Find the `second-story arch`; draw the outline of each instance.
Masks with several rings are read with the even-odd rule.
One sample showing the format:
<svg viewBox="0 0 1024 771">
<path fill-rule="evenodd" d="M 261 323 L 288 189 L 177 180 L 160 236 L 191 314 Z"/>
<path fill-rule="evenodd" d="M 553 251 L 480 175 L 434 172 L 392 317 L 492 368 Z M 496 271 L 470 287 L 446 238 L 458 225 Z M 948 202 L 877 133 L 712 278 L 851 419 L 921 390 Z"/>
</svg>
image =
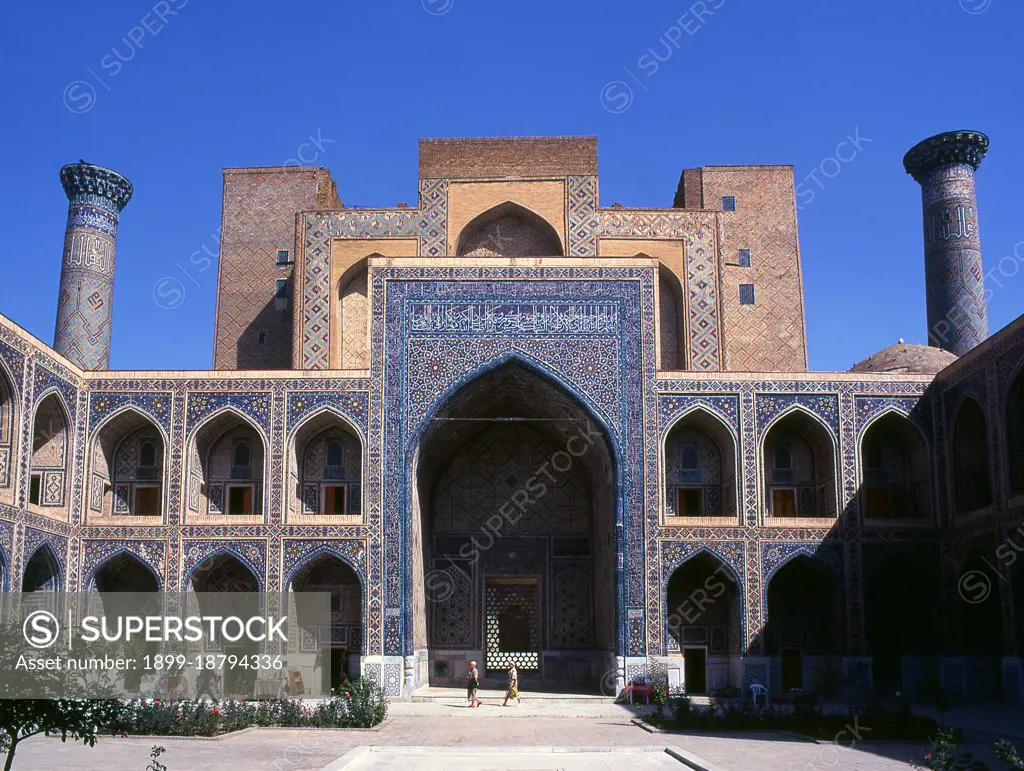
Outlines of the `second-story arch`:
<svg viewBox="0 0 1024 771">
<path fill-rule="evenodd" d="M 92 442 L 89 477 L 89 514 L 106 517 L 117 516 L 142 516 L 161 517 L 164 506 L 164 493 L 165 443 L 163 434 L 150 417 L 134 409 L 126 409 L 106 420 L 97 430 Z"/>
<path fill-rule="evenodd" d="M 511 201 L 506 201 L 479 214 L 464 227 L 457 240 L 456 256 L 485 257 L 532 257 L 563 256 L 564 252 L 558 232 L 540 215 L 524 206 Z"/>
<path fill-rule="evenodd" d="M 263 433 L 247 418 L 229 408 L 209 418 L 193 433 L 189 446 L 188 481 L 189 487 L 188 510 L 201 515 L 256 516 L 262 515 L 266 472 L 266 449 Z"/>
</svg>

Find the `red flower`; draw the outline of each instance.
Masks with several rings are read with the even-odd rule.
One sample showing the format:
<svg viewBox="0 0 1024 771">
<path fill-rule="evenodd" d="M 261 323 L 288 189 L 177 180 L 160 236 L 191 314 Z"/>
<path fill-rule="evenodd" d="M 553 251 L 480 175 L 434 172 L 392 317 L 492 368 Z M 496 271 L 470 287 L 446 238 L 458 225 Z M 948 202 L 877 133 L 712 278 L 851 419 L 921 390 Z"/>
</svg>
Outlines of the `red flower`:
<svg viewBox="0 0 1024 771">
<path fill-rule="evenodd" d="M 926 753 L 923 760 L 930 761 L 932 760 L 932 756 L 931 753 Z"/>
<path fill-rule="evenodd" d="M 161 701 L 159 700 L 155 700 L 155 704 L 158 705 L 162 704 L 161 703 Z"/>
<path fill-rule="evenodd" d="M 350 698 L 351 697 L 351 693 L 349 692 L 345 692 L 345 696 L 346 698 Z"/>
</svg>

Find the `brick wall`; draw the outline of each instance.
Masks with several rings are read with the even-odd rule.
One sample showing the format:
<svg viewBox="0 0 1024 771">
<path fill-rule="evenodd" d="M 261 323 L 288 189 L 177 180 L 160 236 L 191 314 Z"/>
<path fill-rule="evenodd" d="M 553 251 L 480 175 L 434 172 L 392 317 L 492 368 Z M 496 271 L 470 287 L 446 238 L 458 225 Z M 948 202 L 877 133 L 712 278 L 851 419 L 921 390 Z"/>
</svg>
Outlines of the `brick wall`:
<svg viewBox="0 0 1024 771">
<path fill-rule="evenodd" d="M 214 356 L 214 369 L 286 369 L 292 366 L 291 266 L 279 267 L 276 263 L 277 249 L 288 249 L 295 260 L 296 214 L 301 211 L 340 207 L 334 183 L 326 169 L 313 167 L 225 168 Z M 289 279 L 289 300 L 275 300 L 276 279 Z M 265 332 L 265 342 L 260 342 L 260 331 Z"/>
<path fill-rule="evenodd" d="M 721 267 L 720 271 L 724 337 L 725 369 L 737 371 L 807 371 L 804 306 L 792 166 L 731 166 L 727 167 L 703 167 L 702 172 L 702 201 L 705 209 L 721 210 L 723 196 L 735 196 L 735 211 L 722 213 Z M 754 284 L 754 305 L 740 305 L 739 298 L 740 284 Z M 750 267 L 739 267 L 739 249 L 750 249 Z M 693 180 L 684 174 L 683 187 L 689 209 Z"/>
<path fill-rule="evenodd" d="M 430 139 L 419 140 L 419 178 L 477 178 L 532 177 L 597 174 L 597 137 L 538 137 L 534 138 L 486 138 Z"/>
</svg>

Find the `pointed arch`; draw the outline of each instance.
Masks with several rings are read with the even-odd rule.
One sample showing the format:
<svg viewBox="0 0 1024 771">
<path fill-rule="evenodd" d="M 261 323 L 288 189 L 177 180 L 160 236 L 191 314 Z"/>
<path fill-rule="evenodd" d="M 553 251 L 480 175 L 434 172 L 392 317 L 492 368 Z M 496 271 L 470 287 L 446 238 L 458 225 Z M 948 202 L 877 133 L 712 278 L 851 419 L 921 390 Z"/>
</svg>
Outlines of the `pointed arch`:
<svg viewBox="0 0 1024 771">
<path fill-rule="evenodd" d="M 286 470 L 289 486 L 288 512 L 292 514 L 336 514 L 357 516 L 362 514 L 364 503 L 363 489 L 366 470 L 366 446 L 363 434 L 350 418 L 329 404 L 325 405 L 303 417 L 289 432 Z M 331 444 L 339 445 L 341 464 L 332 464 L 329 456 Z"/>
<path fill-rule="evenodd" d="M 659 300 L 659 339 L 660 369 L 668 371 L 686 369 L 686 344 L 684 300 L 683 287 L 675 272 L 659 260 L 658 264 Z M 635 256 L 651 259 L 650 255 L 640 253 Z"/>
<path fill-rule="evenodd" d="M 135 591 L 150 592 L 160 591 L 164 585 L 159 573 L 148 560 L 126 547 L 121 547 L 99 561 L 89 572 L 84 583 L 88 591 L 113 592 L 131 592 Z M 121 573 L 120 577 L 111 576 L 105 581 L 103 573 Z"/>
<path fill-rule="evenodd" d="M 837 469 L 838 441 L 831 427 L 818 415 L 801 404 L 797 403 L 789 406 L 773 418 L 764 429 L 759 448 L 759 463 L 762 475 L 767 517 L 786 519 L 804 517 L 835 517 L 838 512 L 838 473 Z"/>
<path fill-rule="evenodd" d="M 788 555 L 764 578 L 764 607 L 765 613 L 764 648 L 767 655 L 780 657 L 781 676 L 778 683 L 771 683 L 773 689 L 785 692 L 792 688 L 805 688 L 811 685 L 812 673 L 827 661 L 843 654 L 845 645 L 842 593 L 842 579 L 804 546 Z"/>
<path fill-rule="evenodd" d="M 525 206 L 510 199 L 479 214 L 467 223 L 457 238 L 456 256 L 495 256 L 528 257 L 565 256 L 562 241 L 556 229 L 541 215 Z"/>
<path fill-rule="evenodd" d="M 370 259 L 382 257 L 380 253 L 372 253 L 349 266 L 338 281 L 338 322 L 340 333 L 340 365 L 342 369 L 368 369 L 370 365 L 370 326 L 371 322 L 368 267 Z"/>
<path fill-rule="evenodd" d="M 253 563 L 231 547 L 222 546 L 212 551 L 189 569 L 182 579 L 183 591 L 205 592 L 210 591 L 241 591 L 262 592 L 264 585 L 262 573 Z M 227 577 L 217 588 L 209 588 L 216 581 L 215 570 L 229 566 L 236 575 Z M 239 585 L 239 581 L 252 583 L 256 588 L 245 588 Z M 242 570 L 238 571 L 239 566 Z"/>
<path fill-rule="evenodd" d="M 888 405 L 876 414 L 860 431 L 858 449 L 858 466 L 860 473 L 860 487 L 861 509 L 865 519 L 903 519 L 924 520 L 930 517 L 932 509 L 931 460 L 927 438 L 919 426 L 903 411 Z"/>
<path fill-rule="evenodd" d="M 667 573 L 663 590 L 663 607 L 665 651 L 668 655 L 684 655 L 688 645 L 703 649 L 706 665 L 703 672 L 690 671 L 697 679 L 696 692 L 736 686 L 726 657 L 741 654 L 745 648 L 744 607 L 743 584 L 732 565 L 712 550 L 702 547 L 689 554 Z M 687 682 L 688 691 L 694 687 Z M 700 688 L 701 679 L 706 687 Z"/>
<path fill-rule="evenodd" d="M 662 440 L 662 456 L 664 508 L 667 516 L 708 516 L 737 517 L 739 508 L 738 481 L 741 477 L 737 437 L 733 427 L 718 414 L 701 404 L 695 404 L 674 418 Z"/>
<path fill-rule="evenodd" d="M 22 578 L 21 592 L 53 592 L 60 591 L 63 587 L 63 573 L 60 562 L 50 543 L 44 541 L 37 546 L 30 557 L 26 560 Z"/>
<path fill-rule="evenodd" d="M 20 401 L 14 379 L 5 361 L 0 358 L 0 488 L 5 488 L 11 486 L 14 476 L 12 469 L 16 468 L 17 429 L 19 425 L 19 409 Z"/>
<path fill-rule="evenodd" d="M 1008 484 L 1010 496 L 1024 495 L 1024 361 L 1022 361 L 1010 381 L 1005 400 L 1007 433 L 1006 442 Z M 1024 641 L 1020 644 L 1024 647 Z"/>
<path fill-rule="evenodd" d="M 65 507 L 67 495 L 68 460 L 71 442 L 71 430 L 70 411 L 58 389 L 47 390 L 36 403 L 32 427 L 32 450 L 29 495 L 29 504 L 60 510 Z"/>
<path fill-rule="evenodd" d="M 622 627 L 614 599 L 622 589 L 616 554 L 621 553 L 619 465 L 614 458 L 614 441 L 586 399 L 519 352 L 505 352 L 459 378 L 435 400 L 410 433 L 407 465 L 416 480 L 406 488 L 407 551 L 412 561 L 407 577 L 412 614 L 413 646 L 429 648 L 431 678 L 454 678 L 457 670 L 447 650 L 477 648 L 486 640 L 485 668 L 493 668 L 510 640 L 529 640 L 530 649 L 518 658 L 521 668 L 539 669 L 543 642 L 557 640 L 579 651 L 580 658 L 592 662 L 596 679 L 602 653 L 619 645 Z M 501 538 L 511 538 L 505 543 L 531 543 L 538 574 L 524 583 L 510 583 L 484 570 L 495 559 L 494 540 L 481 535 L 479 525 L 487 518 L 502 518 Z M 541 466 L 550 457 L 553 476 L 542 493 L 536 484 Z M 469 562 L 451 544 L 474 543 L 480 558 Z M 576 591 L 579 575 L 562 575 L 571 565 L 587 575 L 587 591 Z M 502 626 L 502 611 L 514 606 L 530 608 Z M 550 608 L 568 608 L 574 597 L 578 606 L 556 618 Z M 484 607 L 477 607 L 471 597 L 483 597 Z"/>
<path fill-rule="evenodd" d="M 989 456 L 989 437 L 988 418 L 982 403 L 972 395 L 966 395 L 959 404 L 954 419 L 952 437 L 952 482 L 954 486 L 957 513 L 967 513 L 983 509 L 992 504 L 992 483 Z"/>
<path fill-rule="evenodd" d="M 251 417 L 229 405 L 210 414 L 190 432 L 187 444 L 188 510 L 196 514 L 222 516 L 263 516 L 267 473 L 269 441 L 262 427 Z M 236 446 L 243 442 L 248 450 L 249 464 L 243 467 L 233 465 Z"/>
<path fill-rule="evenodd" d="M 126 405 L 107 416 L 93 431 L 88 461 L 89 497 L 89 515 L 102 517 L 119 516 L 161 516 L 164 509 L 164 471 L 167 467 L 169 448 L 166 433 L 155 418 L 145 410 L 133 405 Z"/>
</svg>

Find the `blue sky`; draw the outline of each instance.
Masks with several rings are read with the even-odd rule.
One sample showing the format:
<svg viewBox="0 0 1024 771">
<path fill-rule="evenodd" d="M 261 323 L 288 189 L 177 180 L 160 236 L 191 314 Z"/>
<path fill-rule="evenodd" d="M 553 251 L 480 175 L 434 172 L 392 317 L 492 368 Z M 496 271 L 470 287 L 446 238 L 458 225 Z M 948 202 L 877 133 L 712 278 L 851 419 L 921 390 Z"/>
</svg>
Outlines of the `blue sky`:
<svg viewBox="0 0 1024 771">
<path fill-rule="evenodd" d="M 5 237 L 0 311 L 48 343 L 52 338 L 67 201 L 57 179 L 60 165 L 82 158 L 122 171 L 135 184 L 135 197 L 122 214 L 111 367 L 129 369 L 206 369 L 211 365 L 216 269 L 181 271 L 196 250 L 216 250 L 223 166 L 282 165 L 312 136 L 324 140 L 316 164 L 330 167 L 345 203 L 381 207 L 415 199 L 418 137 L 595 134 L 599 139 L 602 205 L 670 206 L 681 169 L 704 164 L 789 163 L 814 196 L 799 213 L 811 368 L 842 369 L 898 338 L 926 342 L 919 188 L 902 169 L 901 156 L 915 142 L 939 131 L 970 127 L 990 134 L 992 147 L 977 176 L 985 267 L 1003 286 L 990 282 L 989 327 L 995 332 L 1024 311 L 1024 263 L 1011 257 L 1024 236 L 1022 219 L 1024 88 L 1019 53 L 1024 5 L 1014 0 L 791 1 L 705 0 L 713 14 L 698 19 L 689 2 L 415 0 L 357 3 L 112 0 L 101 3 L 17 3 L 6 9 L 0 40 L 7 81 L 0 95 L 0 140 L 6 152 L 0 211 Z M 166 275 L 181 278 L 187 295 L 179 308 L 164 311 L 153 300 L 154 283 Z M 827 161 L 850 133 L 867 140 L 848 162 Z"/>
</svg>

